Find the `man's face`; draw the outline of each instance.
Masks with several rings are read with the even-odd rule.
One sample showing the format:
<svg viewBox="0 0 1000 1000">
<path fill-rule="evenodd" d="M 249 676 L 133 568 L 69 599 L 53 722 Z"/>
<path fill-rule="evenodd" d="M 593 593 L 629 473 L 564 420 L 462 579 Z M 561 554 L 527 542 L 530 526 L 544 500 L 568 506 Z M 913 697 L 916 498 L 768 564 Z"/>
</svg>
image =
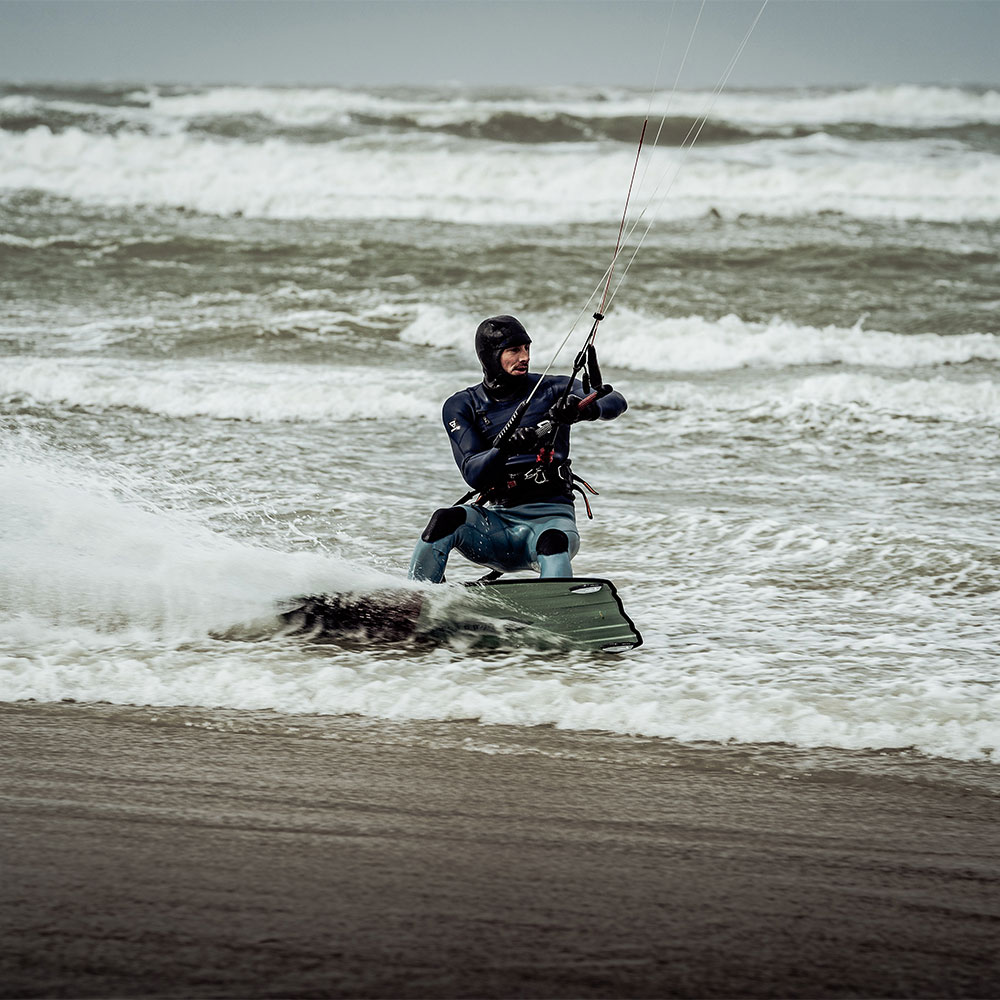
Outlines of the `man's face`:
<svg viewBox="0 0 1000 1000">
<path fill-rule="evenodd" d="M 507 374 L 519 376 L 527 373 L 530 359 L 530 345 L 524 344 L 504 349 L 500 356 L 500 365 Z"/>
</svg>

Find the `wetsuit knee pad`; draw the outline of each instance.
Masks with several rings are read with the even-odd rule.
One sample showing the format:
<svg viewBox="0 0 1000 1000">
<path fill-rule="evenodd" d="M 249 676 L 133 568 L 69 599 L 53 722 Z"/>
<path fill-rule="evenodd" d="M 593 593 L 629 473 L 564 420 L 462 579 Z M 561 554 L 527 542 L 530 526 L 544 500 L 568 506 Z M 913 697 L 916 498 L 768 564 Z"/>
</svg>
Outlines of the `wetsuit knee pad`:
<svg viewBox="0 0 1000 1000">
<path fill-rule="evenodd" d="M 537 542 L 536 551 L 538 555 L 543 556 L 554 555 L 568 551 L 569 543 L 567 535 L 559 529 L 548 529 L 541 534 Z"/>
<path fill-rule="evenodd" d="M 433 543 L 447 536 L 466 523 L 466 511 L 464 507 L 456 506 L 436 510 L 431 517 L 421 536 L 424 542 Z"/>
</svg>

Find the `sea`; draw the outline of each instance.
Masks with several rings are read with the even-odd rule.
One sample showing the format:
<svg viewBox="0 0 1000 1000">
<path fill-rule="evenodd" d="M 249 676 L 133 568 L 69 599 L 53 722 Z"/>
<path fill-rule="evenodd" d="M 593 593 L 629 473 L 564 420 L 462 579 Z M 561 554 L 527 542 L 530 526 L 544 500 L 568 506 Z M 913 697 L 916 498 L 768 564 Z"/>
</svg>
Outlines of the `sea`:
<svg viewBox="0 0 1000 1000">
<path fill-rule="evenodd" d="M 1000 795 L 1000 92 L 959 85 L 673 92 L 607 87 L 486 89 L 0 84 L 0 702 L 90 705 L 182 726 L 453 745 L 477 752 L 644 753 L 668 762 L 953 782 Z M 360 595 L 402 588 L 412 547 L 430 514 L 465 493 L 439 414 L 444 398 L 481 378 L 472 343 L 485 316 L 514 313 L 532 334 L 533 369 L 567 373 L 605 288 L 645 117 L 648 124 L 597 345 L 605 378 L 630 401 L 621 419 L 573 429 L 573 467 L 598 489 L 573 572 L 613 580 L 645 644 L 621 656 L 483 640 L 476 632 L 395 641 L 288 634 L 276 612 L 299 594 Z M 446 602 L 484 571 L 454 555 L 442 587 L 423 586 L 428 602 Z"/>
</svg>

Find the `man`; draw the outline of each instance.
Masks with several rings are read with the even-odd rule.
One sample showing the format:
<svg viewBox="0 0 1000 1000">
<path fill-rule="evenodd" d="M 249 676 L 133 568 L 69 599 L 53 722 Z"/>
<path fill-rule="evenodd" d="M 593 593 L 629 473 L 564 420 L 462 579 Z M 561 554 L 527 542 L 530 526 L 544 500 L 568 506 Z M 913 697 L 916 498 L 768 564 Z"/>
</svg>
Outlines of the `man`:
<svg viewBox="0 0 1000 1000">
<path fill-rule="evenodd" d="M 456 462 L 466 483 L 479 495 L 477 502 L 436 510 L 413 550 L 409 578 L 442 583 L 450 551 L 455 547 L 470 560 L 502 572 L 538 568 L 542 577 L 572 577 L 571 561 L 580 547 L 574 508 L 573 488 L 582 492 L 569 468 L 570 425 L 579 420 L 614 419 L 628 407 L 623 395 L 611 390 L 582 409 L 583 386 L 575 380 L 566 395 L 569 377 L 528 374 L 531 339 L 518 319 L 504 314 L 484 320 L 476 331 L 476 350 L 484 372 L 483 382 L 454 394 L 445 402 L 442 413 Z M 515 432 L 498 447 L 493 443 L 518 407 L 541 381 L 529 403 Z"/>
</svg>

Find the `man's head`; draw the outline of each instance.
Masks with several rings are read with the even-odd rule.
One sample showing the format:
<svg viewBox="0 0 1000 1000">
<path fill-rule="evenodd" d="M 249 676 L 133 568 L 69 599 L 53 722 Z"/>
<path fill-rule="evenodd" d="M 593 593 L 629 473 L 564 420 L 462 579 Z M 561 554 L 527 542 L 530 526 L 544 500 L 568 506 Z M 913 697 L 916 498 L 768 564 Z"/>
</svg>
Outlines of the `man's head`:
<svg viewBox="0 0 1000 1000">
<path fill-rule="evenodd" d="M 516 388 L 518 381 L 527 374 L 530 355 L 529 347 L 531 340 L 521 323 L 513 317 L 506 314 L 486 319 L 479 326 L 476 333 L 476 351 L 483 369 L 485 385 L 492 389 L 505 391 Z"/>
</svg>

